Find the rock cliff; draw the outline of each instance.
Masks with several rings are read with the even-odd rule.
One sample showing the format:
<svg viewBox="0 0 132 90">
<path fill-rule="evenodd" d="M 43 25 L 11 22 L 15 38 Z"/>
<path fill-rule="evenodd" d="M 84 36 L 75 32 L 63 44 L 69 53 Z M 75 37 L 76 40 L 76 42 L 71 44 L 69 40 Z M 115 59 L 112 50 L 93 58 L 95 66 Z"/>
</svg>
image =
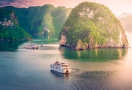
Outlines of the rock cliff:
<svg viewBox="0 0 132 90">
<path fill-rule="evenodd" d="M 26 40 L 31 40 L 32 37 L 22 28 L 20 27 L 18 22 L 19 22 L 15 13 L 13 13 L 15 12 L 11 10 L 7 10 L 3 8 L 0 8 L 0 41 L 11 41 Z"/>
<path fill-rule="evenodd" d="M 109 9 L 105 6 L 100 4 L 89 2 L 84 2 L 80 4 L 72 10 L 65 24 L 60 33 L 60 41 L 63 41 L 64 38 L 63 46 L 64 45 L 65 46 L 69 45 L 68 46 L 74 47 L 74 49 L 83 49 L 94 48 L 111 47 L 124 47 L 128 46 L 128 41 L 125 33 L 120 23 L 115 17 Z M 63 45 L 61 43 L 60 42 L 60 45 Z"/>
</svg>

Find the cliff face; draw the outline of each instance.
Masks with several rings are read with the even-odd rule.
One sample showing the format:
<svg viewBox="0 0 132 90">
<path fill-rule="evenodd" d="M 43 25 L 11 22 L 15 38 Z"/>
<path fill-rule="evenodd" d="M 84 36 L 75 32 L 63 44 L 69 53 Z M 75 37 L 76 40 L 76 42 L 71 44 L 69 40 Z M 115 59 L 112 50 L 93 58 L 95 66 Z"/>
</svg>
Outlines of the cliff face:
<svg viewBox="0 0 132 90">
<path fill-rule="evenodd" d="M 53 36 L 53 35 L 58 37 L 61 30 L 71 11 L 71 9 L 70 8 L 62 7 L 58 7 L 56 8 L 52 5 L 47 4 L 47 5 L 33 7 L 25 8 L 17 8 L 10 6 L 3 7 L 6 9 L 11 10 L 13 10 L 16 14 L 17 16 L 19 21 L 19 25 L 23 28 L 29 33 L 32 35 L 33 34 L 40 34 L 49 35 Z M 48 33 L 47 31 L 48 28 Z"/>
<path fill-rule="evenodd" d="M 123 47 L 128 44 L 127 38 L 123 29 L 122 28 L 120 23 L 115 17 L 109 9 L 105 6 L 100 4 L 89 2 L 84 2 L 80 4 L 72 10 L 63 28 L 60 33 L 60 40 L 62 40 L 61 35 L 62 37 L 62 33 L 64 38 L 65 35 L 66 40 L 65 45 L 69 44 L 67 45 L 73 46 L 77 49 L 101 47 Z M 83 44 L 78 45 L 78 42 L 80 42 Z"/>
<path fill-rule="evenodd" d="M 65 45 L 66 41 L 66 37 L 62 34 L 61 38 L 59 43 L 61 44 L 59 45 Z"/>
<path fill-rule="evenodd" d="M 4 27 L 13 26 L 18 25 L 18 21 L 16 16 L 14 12 L 10 10 L 6 10 L 2 8 L 0 8 L 0 25 Z"/>
<path fill-rule="evenodd" d="M 14 12 L 14 11 L 3 9 L 5 8 L 0 8 L 0 41 L 7 41 L 22 40 L 27 40 L 31 39 L 31 36 L 23 29 L 19 26 L 17 17 L 15 13 Z"/>
</svg>

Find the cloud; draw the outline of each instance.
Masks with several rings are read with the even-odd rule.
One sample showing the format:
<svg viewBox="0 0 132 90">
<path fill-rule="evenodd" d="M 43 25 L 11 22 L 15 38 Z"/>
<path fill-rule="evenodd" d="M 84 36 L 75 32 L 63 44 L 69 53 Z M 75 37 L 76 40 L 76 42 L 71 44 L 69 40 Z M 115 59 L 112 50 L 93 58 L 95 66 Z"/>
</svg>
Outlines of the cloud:
<svg viewBox="0 0 132 90">
<path fill-rule="evenodd" d="M 1 7 L 6 6 L 11 4 L 9 3 L 15 2 L 15 0 L 2 0 L 4 1 L 0 1 L 0 5 Z"/>
<path fill-rule="evenodd" d="M 73 8 L 79 4 L 80 3 L 84 1 L 96 2 L 102 4 L 103 4 L 110 8 L 110 9 L 114 14 L 119 15 L 124 12 L 128 13 L 132 13 L 132 9 L 131 4 L 132 6 L 132 0 L 64 0 L 66 1 L 62 0 L 2 0 L 4 1 L 0 1 L 0 7 L 5 6 L 9 6 L 22 7 L 26 7 L 26 8 L 30 6 L 42 6 L 46 4 L 51 4 L 55 6 L 55 7 L 60 6 L 66 6 L 68 8 Z"/>
</svg>

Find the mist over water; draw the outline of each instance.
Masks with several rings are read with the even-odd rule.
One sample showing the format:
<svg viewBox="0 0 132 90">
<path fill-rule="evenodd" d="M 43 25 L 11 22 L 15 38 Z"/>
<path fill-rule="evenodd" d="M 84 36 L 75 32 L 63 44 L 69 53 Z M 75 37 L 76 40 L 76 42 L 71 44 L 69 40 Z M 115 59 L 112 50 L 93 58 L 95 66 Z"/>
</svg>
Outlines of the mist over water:
<svg viewBox="0 0 132 90">
<path fill-rule="evenodd" d="M 131 86 L 132 80 L 132 62 L 131 58 L 132 48 L 132 34 L 128 34 L 127 36 L 128 36 L 130 47 L 129 49 L 98 49 L 79 51 L 71 50 L 67 48 L 61 47 L 59 47 L 58 40 L 57 38 L 45 37 L 37 37 L 32 41 L 17 43 L 17 42 L 12 45 L 11 43 L 6 43 L 0 44 L 0 90 L 131 90 L 132 88 L 132 84 Z M 50 71 L 50 64 L 54 63 L 57 60 L 69 64 L 72 70 L 71 74 L 62 74 L 52 71 Z M 34 44 L 39 46 L 38 50 L 25 49 L 24 46 L 27 45 L 31 45 L 29 44 Z"/>
</svg>

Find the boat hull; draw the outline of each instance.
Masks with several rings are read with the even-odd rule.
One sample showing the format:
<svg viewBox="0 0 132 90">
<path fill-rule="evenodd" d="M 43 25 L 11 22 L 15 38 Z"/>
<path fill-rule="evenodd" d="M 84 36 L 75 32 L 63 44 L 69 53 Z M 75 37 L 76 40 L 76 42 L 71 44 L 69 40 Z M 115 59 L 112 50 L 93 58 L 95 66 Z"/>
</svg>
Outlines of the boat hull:
<svg viewBox="0 0 132 90">
<path fill-rule="evenodd" d="M 55 71 L 63 74 L 70 73 L 71 73 L 71 69 L 61 69 L 54 67 L 50 66 L 52 67 L 50 67 L 52 71 Z"/>
</svg>

